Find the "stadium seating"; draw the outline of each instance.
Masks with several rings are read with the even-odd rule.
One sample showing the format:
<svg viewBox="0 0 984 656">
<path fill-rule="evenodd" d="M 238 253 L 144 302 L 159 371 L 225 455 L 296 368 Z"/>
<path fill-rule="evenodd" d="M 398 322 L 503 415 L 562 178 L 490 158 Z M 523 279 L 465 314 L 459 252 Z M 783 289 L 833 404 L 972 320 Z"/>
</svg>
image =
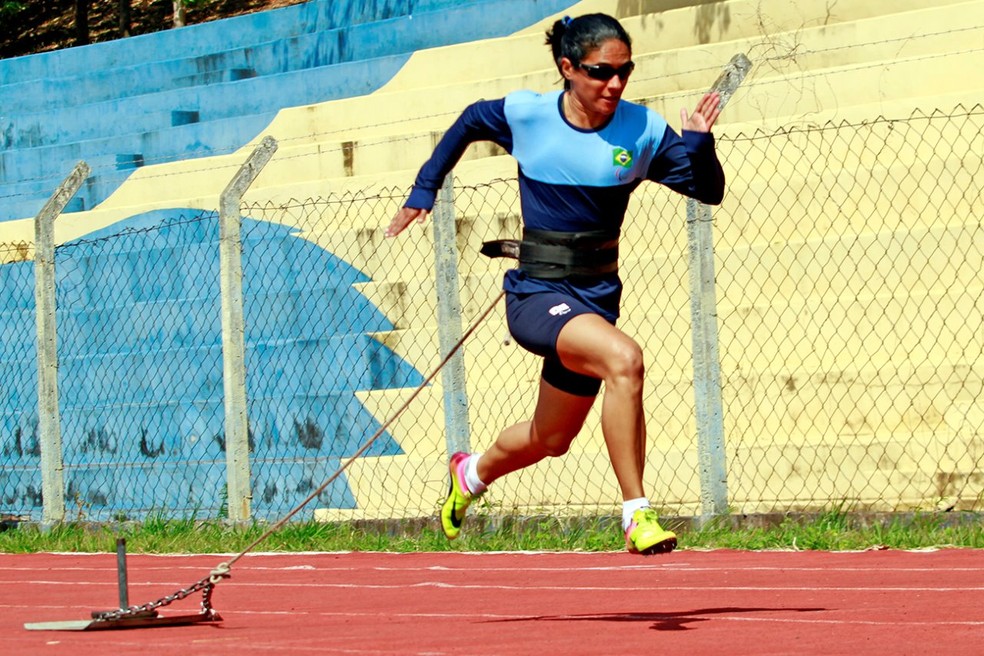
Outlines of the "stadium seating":
<svg viewBox="0 0 984 656">
<path fill-rule="evenodd" d="M 379 314 L 345 339 L 369 333 L 397 357 L 385 362 L 390 378 L 357 394 L 362 405 L 379 421 L 406 400 L 437 351 L 436 291 L 430 266 L 431 230 L 398 241 L 383 240 L 382 231 L 435 141 L 467 104 L 520 89 L 556 89 L 560 79 L 543 44 L 543 32 L 559 15 L 603 11 L 619 16 L 633 37 L 636 66 L 627 96 L 661 112 L 678 128 L 679 108 L 692 106 L 734 54 L 745 53 L 755 66 L 723 114 L 715 132 L 731 139 L 841 121 L 858 122 L 980 102 L 984 0 L 886 0 L 832 5 L 824 0 L 585 0 L 581 3 L 513 0 L 318 2 L 118 42 L 0 62 L 0 237 L 0 243 L 31 242 L 31 217 L 78 159 L 88 161 L 95 173 L 59 223 L 59 241 L 102 236 L 149 224 L 170 207 L 185 214 L 215 211 L 219 195 L 249 151 L 266 135 L 278 139 L 278 151 L 245 197 L 248 216 L 258 222 L 282 223 L 360 272 L 351 282 Z M 363 516 L 379 491 L 402 487 L 409 517 L 429 513 L 443 486 L 442 461 L 433 455 L 442 435 L 442 386 L 437 382 L 415 402 L 420 409 L 394 423 L 380 457 L 353 463 L 345 486 L 325 499 L 325 517 Z M 660 217 L 659 229 L 644 221 L 628 222 L 623 239 L 647 248 L 626 250 L 622 264 L 630 295 L 623 324 L 632 332 L 658 332 L 689 340 L 688 291 L 673 278 L 686 245 L 681 204 L 667 204 L 678 216 Z M 469 352 L 468 384 L 474 446 L 482 448 L 505 422 L 528 414 L 536 372 L 520 348 L 502 346 L 505 322 L 496 314 L 473 338 L 490 347 Z M 519 223 L 514 190 L 503 184 L 494 207 L 460 201 L 456 208 L 465 322 L 473 320 L 493 298 L 503 267 L 476 255 L 482 240 L 515 235 Z M 799 244 L 802 215 L 763 218 L 726 204 L 729 220 L 715 225 L 728 247 L 715 253 L 723 259 L 747 252 L 770 258 L 763 230 L 742 230 L 765 222 L 773 229 L 768 238 Z M 744 162 L 725 161 L 731 198 L 760 197 L 780 179 L 785 197 L 813 194 L 809 181 L 781 160 L 751 156 Z M 692 407 L 688 349 L 658 349 L 646 356 L 661 408 Z M 515 176 L 515 162 L 495 146 L 475 144 L 454 172 L 459 187 L 472 188 Z M 394 198 L 330 215 L 330 224 L 291 223 L 292 215 L 263 209 L 288 206 L 300 199 L 351 199 L 367 191 Z M 692 432 L 692 418 L 656 410 L 663 431 L 652 436 L 671 469 L 695 471 L 695 453 L 675 439 Z M 595 415 L 573 452 L 593 471 L 608 471 Z M 604 505 L 611 493 L 594 475 L 571 481 L 568 504 Z M 254 346 L 310 336 L 299 326 L 283 327 L 272 321 L 255 335 Z M 551 502 L 550 494 L 531 495 L 523 476 L 510 481 L 504 495 L 530 507 Z M 839 235 L 809 246 L 826 259 L 801 265 L 836 272 Z M 166 254 L 148 248 L 145 257 L 190 270 L 196 253 L 171 248 Z M 270 513 L 282 496 L 288 474 L 262 473 Z M 177 289 L 154 291 L 148 298 L 177 313 L 184 298 Z M 172 334 L 159 334 L 139 345 L 146 357 L 176 338 L 183 326 L 174 322 Z M 858 175 L 887 175 L 912 163 L 887 157 Z M 777 290 L 774 303 L 783 326 L 802 309 Z M 297 299 L 281 293 L 255 317 L 276 316 Z M 756 376 L 773 376 L 777 365 L 764 354 L 751 354 Z M 761 406 L 778 402 L 779 389 L 746 391 Z M 194 386 L 215 397 L 222 383 L 204 372 Z M 685 499 L 688 480 L 674 480 L 667 497 Z M 762 325 L 739 337 L 753 343 L 774 326 Z M 22 286 L 29 277 L 19 270 L 3 279 Z M 823 297 L 829 274 L 817 276 L 816 298 Z M 735 308 L 721 298 L 722 312 L 754 312 L 756 308 Z M 519 383 L 498 377 L 501 372 L 526 372 Z M 23 317 L 26 308 L 9 306 L 0 315 Z M 275 268 L 290 265 L 290 257 L 269 264 L 265 280 Z M 287 416 L 273 401 L 262 413 Z M 504 384 L 514 385 L 508 405 L 502 401 Z M 263 238 L 289 241 L 276 229 Z M 405 471 L 424 472 L 408 485 Z M 816 449 L 816 434 L 802 439 Z M 568 466 L 551 460 L 544 469 Z"/>
<path fill-rule="evenodd" d="M 230 152 L 243 145 L 246 135 L 260 131 L 281 108 L 371 93 L 395 74 L 414 50 L 507 34 L 564 6 L 559 0 L 531 3 L 518 0 L 498 0 L 489 12 L 489 0 L 454 2 L 447 0 L 380 0 L 364 3 L 341 3 L 318 0 L 291 7 L 92 46 L 0 61 L 0 221 L 32 216 L 46 199 L 45 188 L 52 189 L 80 158 L 88 162 L 95 172 L 76 202 L 80 208 L 90 209 L 106 198 L 137 167 Z"/>
</svg>

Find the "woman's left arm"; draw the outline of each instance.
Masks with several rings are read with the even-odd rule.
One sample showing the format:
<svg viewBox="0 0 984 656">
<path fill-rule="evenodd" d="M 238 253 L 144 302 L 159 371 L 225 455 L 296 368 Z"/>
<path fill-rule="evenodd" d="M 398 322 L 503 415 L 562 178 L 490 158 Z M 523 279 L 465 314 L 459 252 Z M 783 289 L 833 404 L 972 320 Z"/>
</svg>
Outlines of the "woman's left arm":
<svg viewBox="0 0 984 656">
<path fill-rule="evenodd" d="M 707 93 L 698 103 L 693 113 L 688 115 L 686 108 L 681 110 L 683 133 L 681 138 L 668 125 L 647 173 L 647 179 L 660 183 L 684 195 L 710 205 L 719 205 L 723 198 L 725 186 L 725 177 L 714 147 L 714 139 L 711 129 L 720 114 L 720 98 L 718 93 Z"/>
</svg>

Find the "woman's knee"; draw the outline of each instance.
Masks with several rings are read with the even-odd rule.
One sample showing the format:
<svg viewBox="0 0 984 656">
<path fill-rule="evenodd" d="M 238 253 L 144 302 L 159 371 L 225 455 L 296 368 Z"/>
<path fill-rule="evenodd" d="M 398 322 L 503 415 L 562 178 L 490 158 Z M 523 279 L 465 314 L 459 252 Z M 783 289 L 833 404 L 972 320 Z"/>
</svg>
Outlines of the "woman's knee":
<svg viewBox="0 0 984 656">
<path fill-rule="evenodd" d="M 549 440 L 542 443 L 541 448 L 547 457 L 560 457 L 569 452 L 573 439 L 563 439 L 561 440 Z"/>
<path fill-rule="evenodd" d="M 570 449 L 572 443 L 577 433 L 576 431 L 572 434 L 566 431 L 561 431 L 546 433 L 540 433 L 534 426 L 531 437 L 533 443 L 540 452 L 546 457 L 559 457 L 565 455 Z"/>
<path fill-rule="evenodd" d="M 609 384 L 618 383 L 641 384 L 644 378 L 645 370 L 643 353 L 641 348 L 633 339 L 625 338 L 612 346 L 607 358 L 606 368 L 607 372 L 605 379 Z"/>
</svg>

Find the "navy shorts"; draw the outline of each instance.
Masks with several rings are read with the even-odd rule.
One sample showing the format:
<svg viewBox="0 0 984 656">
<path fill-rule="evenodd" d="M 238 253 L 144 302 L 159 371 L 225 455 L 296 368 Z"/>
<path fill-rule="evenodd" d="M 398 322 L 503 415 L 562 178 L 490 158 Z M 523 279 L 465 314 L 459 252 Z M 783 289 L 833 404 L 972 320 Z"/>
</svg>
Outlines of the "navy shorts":
<svg viewBox="0 0 984 656">
<path fill-rule="evenodd" d="M 574 317 L 584 314 L 599 314 L 585 304 L 568 295 L 557 292 L 546 291 L 526 294 L 508 292 L 506 298 L 506 315 L 509 331 L 518 344 L 527 350 L 544 358 L 542 376 L 545 381 L 563 391 L 577 396 L 592 397 L 598 394 L 601 384 L 600 379 L 569 370 L 561 364 L 556 347 L 560 330 Z"/>
</svg>

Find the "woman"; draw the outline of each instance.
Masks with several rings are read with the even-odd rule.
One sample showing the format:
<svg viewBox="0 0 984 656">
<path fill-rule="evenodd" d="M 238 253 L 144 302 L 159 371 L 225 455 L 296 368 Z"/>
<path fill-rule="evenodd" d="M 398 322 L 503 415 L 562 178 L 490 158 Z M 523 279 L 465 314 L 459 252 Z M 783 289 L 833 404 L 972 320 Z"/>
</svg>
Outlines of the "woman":
<svg viewBox="0 0 984 656">
<path fill-rule="evenodd" d="M 420 171 L 405 206 L 398 211 L 385 234 L 394 237 L 414 221 L 422 222 L 432 207 L 440 185 L 471 142 L 485 139 L 499 144 L 518 161 L 520 197 L 524 222 L 519 268 L 508 271 L 504 279 L 508 328 L 518 344 L 544 358 L 537 402 L 532 419 L 506 428 L 484 454 L 455 453 L 450 460 L 450 491 L 442 509 L 442 526 L 449 540 L 458 536 L 468 505 L 496 479 L 544 459 L 565 454 L 582 427 L 603 381 L 602 431 L 623 499 L 623 527 L 628 551 L 645 554 L 667 552 L 676 547 L 676 536 L 660 526 L 643 487 L 646 434 L 642 404 L 644 371 L 641 346 L 616 327 L 622 287 L 617 271 L 617 240 L 631 192 L 646 179 L 708 204 L 721 203 L 725 180 L 710 131 L 719 114 L 720 97 L 713 93 L 703 96 L 692 115 L 681 109 L 682 138 L 656 112 L 621 99 L 633 67 L 630 37 L 616 19 L 601 13 L 557 20 L 546 36 L 565 89 L 543 95 L 521 90 L 498 100 L 476 102 L 467 108 L 447 132 Z"/>
</svg>

